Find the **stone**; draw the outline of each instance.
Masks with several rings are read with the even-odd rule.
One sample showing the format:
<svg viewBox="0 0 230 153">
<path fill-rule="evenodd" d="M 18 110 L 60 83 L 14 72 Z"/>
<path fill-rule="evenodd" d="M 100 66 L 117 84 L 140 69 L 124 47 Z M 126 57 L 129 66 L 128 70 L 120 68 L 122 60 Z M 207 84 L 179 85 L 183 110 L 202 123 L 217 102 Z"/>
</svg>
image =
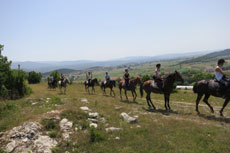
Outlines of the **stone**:
<svg viewBox="0 0 230 153">
<path fill-rule="evenodd" d="M 128 114 L 123 112 L 123 113 L 120 114 L 120 115 L 124 120 L 125 121 L 128 123 L 136 123 L 137 122 L 137 118 L 129 116 Z"/>
<path fill-rule="evenodd" d="M 87 103 L 89 103 L 87 99 L 85 98 L 81 98 L 81 102 L 89 104 Z"/>
<path fill-rule="evenodd" d="M 88 107 L 84 106 L 85 107 L 80 107 L 81 110 L 86 111 L 91 111 Z"/>
<path fill-rule="evenodd" d="M 106 132 L 109 132 L 112 131 L 110 132 L 122 130 L 122 128 L 110 127 L 108 128 L 106 128 Z"/>
<path fill-rule="evenodd" d="M 9 152 L 9 153 L 14 151 L 17 146 L 16 141 L 12 140 L 14 141 L 12 141 L 9 143 L 7 145 L 5 150 L 7 151 L 5 152 Z"/>
<path fill-rule="evenodd" d="M 57 141 L 53 139 L 48 136 L 39 136 L 37 140 L 35 140 L 34 145 L 34 149 L 35 149 L 37 153 L 52 153 L 50 149 L 53 147 L 55 147 L 57 145 Z"/>
<path fill-rule="evenodd" d="M 90 118 L 88 118 L 88 121 L 91 123 L 98 123 L 98 120 Z"/>
<path fill-rule="evenodd" d="M 73 123 L 69 121 L 65 118 L 61 120 L 59 124 L 62 131 L 67 131 L 71 129 L 73 125 Z"/>
<path fill-rule="evenodd" d="M 89 117 L 92 118 L 96 118 L 100 115 L 96 112 L 94 113 L 89 113 Z"/>
<path fill-rule="evenodd" d="M 97 128 L 98 125 L 95 123 L 90 123 L 90 125 L 88 126 L 92 127 Z"/>
<path fill-rule="evenodd" d="M 120 137 L 115 137 L 115 140 L 120 140 Z"/>
</svg>

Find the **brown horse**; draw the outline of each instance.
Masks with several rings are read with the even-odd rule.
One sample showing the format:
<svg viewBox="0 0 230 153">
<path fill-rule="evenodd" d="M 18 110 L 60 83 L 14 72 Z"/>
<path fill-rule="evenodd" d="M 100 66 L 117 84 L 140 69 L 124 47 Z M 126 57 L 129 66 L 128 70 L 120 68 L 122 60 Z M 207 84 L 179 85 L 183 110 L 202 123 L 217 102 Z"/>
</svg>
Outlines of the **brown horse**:
<svg viewBox="0 0 230 153">
<path fill-rule="evenodd" d="M 205 96 L 203 100 L 209 107 L 212 113 L 214 113 L 213 107 L 208 103 L 208 100 L 211 95 L 217 97 L 221 97 L 225 99 L 225 101 L 221 110 L 220 111 L 220 115 L 223 116 L 223 111 L 227 104 L 229 103 L 230 99 L 230 88 L 226 89 L 223 93 L 219 93 L 219 89 L 220 89 L 222 85 L 219 83 L 213 80 L 203 80 L 196 82 L 193 88 L 194 93 L 196 93 L 198 94 L 196 102 L 196 110 L 198 114 L 200 113 L 198 109 L 198 106 L 200 101 L 204 94 Z"/>
<path fill-rule="evenodd" d="M 171 94 L 174 88 L 174 83 L 177 81 L 185 82 L 184 81 L 182 77 L 179 72 L 175 71 L 175 72 L 170 74 L 165 78 L 163 80 L 163 86 L 164 87 L 160 88 L 150 80 L 147 81 L 142 84 L 140 89 L 141 95 L 142 97 L 143 95 L 143 88 L 147 94 L 146 98 L 148 106 L 151 108 L 151 104 L 154 110 L 156 109 L 151 100 L 151 96 L 150 98 L 151 92 L 160 94 L 164 94 L 165 104 L 165 109 L 167 110 L 171 110 L 169 103 L 170 98 L 170 94 Z"/>
<path fill-rule="evenodd" d="M 113 87 L 116 87 L 116 81 L 114 80 L 110 80 L 109 83 L 105 84 L 104 80 L 101 84 L 101 88 L 103 91 L 104 96 L 106 94 L 106 90 L 104 89 L 109 88 L 110 88 L 110 96 L 112 96 L 112 92 L 114 97 L 115 95 L 115 91 L 114 93 Z"/>
<path fill-rule="evenodd" d="M 99 85 L 97 78 L 95 78 L 91 80 L 89 85 L 86 80 L 84 83 L 85 85 L 85 90 L 89 92 L 87 93 L 90 93 L 89 87 L 92 87 L 92 93 L 95 93 L 95 88 L 94 87 L 95 85 Z"/>
<path fill-rule="evenodd" d="M 133 98 L 134 103 L 135 102 L 137 95 L 136 91 L 135 88 L 136 90 L 136 85 L 139 84 L 141 84 L 141 78 L 138 76 L 134 78 L 134 79 L 130 81 L 128 86 L 127 88 L 124 82 L 124 80 L 120 81 L 119 87 L 120 91 L 120 97 L 122 101 L 122 92 L 121 94 L 122 87 L 125 91 L 125 95 L 127 100 L 128 100 L 127 94 L 127 90 L 130 90 L 132 94 Z"/>
</svg>

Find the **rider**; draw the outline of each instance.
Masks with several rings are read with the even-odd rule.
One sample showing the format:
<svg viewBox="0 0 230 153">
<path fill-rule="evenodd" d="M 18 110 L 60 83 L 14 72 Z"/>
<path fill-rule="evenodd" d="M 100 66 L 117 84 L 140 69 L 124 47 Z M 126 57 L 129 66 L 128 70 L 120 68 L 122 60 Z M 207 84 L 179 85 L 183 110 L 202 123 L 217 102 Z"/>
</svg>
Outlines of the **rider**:
<svg viewBox="0 0 230 153">
<path fill-rule="evenodd" d="M 53 81 L 53 76 L 51 75 L 50 74 L 49 79 L 52 83 Z"/>
<path fill-rule="evenodd" d="M 86 80 L 88 80 L 88 84 L 90 84 L 90 82 L 92 79 L 92 72 L 88 72 L 88 75 L 86 72 Z"/>
<path fill-rule="evenodd" d="M 62 73 L 60 79 L 61 80 L 61 84 L 63 84 L 65 77 Z"/>
<path fill-rule="evenodd" d="M 109 76 L 108 72 L 106 72 L 105 79 L 105 85 L 109 84 L 110 80 L 110 76 Z"/>
<path fill-rule="evenodd" d="M 162 88 L 163 84 L 162 86 L 162 81 L 160 73 L 162 73 L 160 71 L 161 65 L 159 62 L 156 66 L 156 68 L 153 76 L 153 80 L 157 83 L 158 87 Z"/>
<path fill-rule="evenodd" d="M 128 72 L 128 69 L 125 69 L 125 73 L 123 77 L 125 81 L 125 86 L 128 87 L 130 78 L 130 76 Z"/>
<path fill-rule="evenodd" d="M 227 76 L 223 71 L 222 68 L 224 64 L 225 63 L 226 63 L 224 59 L 219 59 L 217 65 L 215 69 L 215 77 L 218 82 L 223 85 L 224 85 L 225 88 L 229 87 L 230 83 L 230 81 L 226 79 L 226 75 Z"/>
</svg>

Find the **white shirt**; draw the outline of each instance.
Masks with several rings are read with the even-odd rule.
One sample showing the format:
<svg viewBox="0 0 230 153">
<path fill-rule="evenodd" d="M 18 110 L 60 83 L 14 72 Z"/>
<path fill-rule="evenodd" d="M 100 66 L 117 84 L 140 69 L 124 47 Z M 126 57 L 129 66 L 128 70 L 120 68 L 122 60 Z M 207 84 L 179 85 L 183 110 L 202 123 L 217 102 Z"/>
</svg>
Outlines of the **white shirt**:
<svg viewBox="0 0 230 153">
<path fill-rule="evenodd" d="M 218 81 L 219 81 L 223 78 L 223 74 L 219 73 L 221 72 L 215 71 L 215 76 Z M 221 67 L 217 66 L 221 71 L 222 71 Z"/>
</svg>

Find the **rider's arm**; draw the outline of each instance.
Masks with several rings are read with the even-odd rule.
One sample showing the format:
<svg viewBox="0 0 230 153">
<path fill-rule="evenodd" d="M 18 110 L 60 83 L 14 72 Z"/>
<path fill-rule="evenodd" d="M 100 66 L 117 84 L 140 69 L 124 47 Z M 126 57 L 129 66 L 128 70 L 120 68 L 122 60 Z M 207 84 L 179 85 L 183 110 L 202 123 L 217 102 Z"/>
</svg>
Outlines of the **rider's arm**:
<svg viewBox="0 0 230 153">
<path fill-rule="evenodd" d="M 221 74 L 226 76 L 226 75 L 221 69 L 217 67 L 215 70 L 216 71 L 220 73 L 221 73 Z"/>
</svg>

